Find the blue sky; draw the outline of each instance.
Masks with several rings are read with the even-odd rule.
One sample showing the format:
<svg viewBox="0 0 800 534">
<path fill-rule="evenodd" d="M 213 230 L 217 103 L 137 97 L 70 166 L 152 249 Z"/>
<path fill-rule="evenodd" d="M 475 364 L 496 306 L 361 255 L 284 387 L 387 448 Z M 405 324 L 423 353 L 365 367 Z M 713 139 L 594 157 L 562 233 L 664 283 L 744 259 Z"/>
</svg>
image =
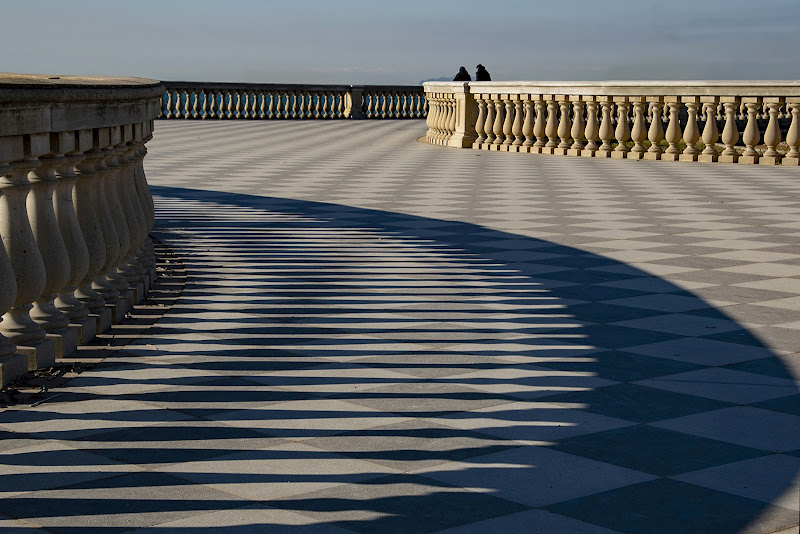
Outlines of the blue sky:
<svg viewBox="0 0 800 534">
<path fill-rule="evenodd" d="M 132 75 L 167 80 L 316 83 L 388 83 L 415 84 L 424 79 L 451 76 L 464 64 L 472 74 L 477 63 L 485 64 L 495 80 L 711 79 L 800 79 L 797 43 L 800 30 L 800 0 L 675 0 L 541 1 L 533 0 L 476 1 L 470 0 L 293 0 L 289 2 L 246 0 L 0 0 L 3 52 L 0 56 L 0 71 L 60 74 Z"/>
</svg>

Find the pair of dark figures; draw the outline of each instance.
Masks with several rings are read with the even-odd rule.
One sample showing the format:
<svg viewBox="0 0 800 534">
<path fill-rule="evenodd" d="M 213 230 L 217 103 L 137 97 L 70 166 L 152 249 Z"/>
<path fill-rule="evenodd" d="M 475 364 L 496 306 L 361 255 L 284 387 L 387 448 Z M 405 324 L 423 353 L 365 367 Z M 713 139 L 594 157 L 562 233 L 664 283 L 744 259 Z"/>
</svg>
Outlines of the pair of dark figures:
<svg viewBox="0 0 800 534">
<path fill-rule="evenodd" d="M 491 81 L 490 75 L 483 65 L 478 64 L 476 68 L 477 69 L 475 79 L 477 81 Z M 462 66 L 457 74 L 452 81 L 473 81 L 466 69 Z"/>
</svg>

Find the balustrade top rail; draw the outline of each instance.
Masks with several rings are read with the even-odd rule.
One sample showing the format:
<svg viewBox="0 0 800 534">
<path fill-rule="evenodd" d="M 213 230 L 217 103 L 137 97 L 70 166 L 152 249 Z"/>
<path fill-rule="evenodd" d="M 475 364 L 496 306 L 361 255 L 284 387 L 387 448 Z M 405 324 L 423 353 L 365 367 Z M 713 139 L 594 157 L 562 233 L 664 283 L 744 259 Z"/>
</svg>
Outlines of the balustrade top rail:
<svg viewBox="0 0 800 534">
<path fill-rule="evenodd" d="M 160 118 L 173 119 L 331 119 L 424 118 L 427 110 L 423 87 L 410 85 L 356 85 L 249 83 L 164 81 L 165 90 Z"/>
<path fill-rule="evenodd" d="M 432 144 L 479 149 L 591 157 L 777 165 L 800 165 L 800 81 L 498 81 L 494 82 L 426 82 L 424 86 L 430 109 L 426 140 Z"/>
</svg>

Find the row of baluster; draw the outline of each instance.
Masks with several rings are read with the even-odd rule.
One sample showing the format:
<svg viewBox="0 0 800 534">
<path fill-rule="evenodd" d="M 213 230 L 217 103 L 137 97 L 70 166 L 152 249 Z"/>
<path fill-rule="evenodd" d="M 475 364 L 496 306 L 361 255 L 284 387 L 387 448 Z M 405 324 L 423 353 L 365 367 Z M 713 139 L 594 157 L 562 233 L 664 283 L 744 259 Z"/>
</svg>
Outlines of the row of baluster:
<svg viewBox="0 0 800 534">
<path fill-rule="evenodd" d="M 79 343 L 84 343 L 124 315 L 131 302 L 142 297 L 153 282 L 155 261 L 152 243 L 148 237 L 154 218 L 153 203 L 142 165 L 146 152 L 145 143 L 151 138 L 152 121 L 113 127 L 20 136 L 20 144 L 24 146 L 24 159 L 0 162 L 0 233 L 4 247 L 0 247 L 0 362 L 3 366 L 3 385 L 20 373 L 18 356 L 25 355 L 27 367 L 34 368 L 52 365 L 54 357 L 75 350 L 66 341 L 68 331 L 79 331 Z M 48 342 L 59 347 L 58 354 L 46 349 Z"/>
<path fill-rule="evenodd" d="M 800 99 L 731 97 L 598 97 L 566 95 L 474 94 L 477 111 L 474 148 L 582 156 L 675 161 L 728 162 L 797 165 L 800 160 Z M 428 138 L 431 143 L 445 144 L 455 131 L 455 99 L 446 96 L 431 100 Z"/>
<path fill-rule="evenodd" d="M 386 119 L 407 119 L 424 117 L 426 112 L 424 92 L 418 91 L 378 91 L 368 90 L 355 92 L 331 90 L 262 91 L 253 89 L 208 89 L 187 87 L 183 88 L 168 88 L 164 95 L 160 118 L 175 119 L 345 119 L 353 118 Z M 358 100 L 353 107 L 354 96 Z"/>
<path fill-rule="evenodd" d="M 456 115 L 457 109 L 457 103 L 454 96 L 446 93 L 427 94 L 429 110 L 426 122 L 428 127 L 428 131 L 426 135 L 426 141 L 431 144 L 446 145 L 448 141 L 455 132 L 457 119 Z"/>
</svg>

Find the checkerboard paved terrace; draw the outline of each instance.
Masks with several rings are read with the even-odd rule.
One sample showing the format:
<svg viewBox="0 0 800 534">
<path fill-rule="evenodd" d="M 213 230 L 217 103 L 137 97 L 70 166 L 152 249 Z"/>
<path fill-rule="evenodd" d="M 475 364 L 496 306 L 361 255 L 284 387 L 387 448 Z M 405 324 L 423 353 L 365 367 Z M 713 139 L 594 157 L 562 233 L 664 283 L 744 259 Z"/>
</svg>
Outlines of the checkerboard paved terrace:
<svg viewBox="0 0 800 534">
<path fill-rule="evenodd" d="M 157 203 L 157 234 L 187 270 L 181 296 L 151 328 L 109 359 L 56 389 L 41 404 L 13 406 L 1 413 L 0 528 L 7 532 L 118 532 L 141 529 L 156 532 L 364 532 L 593 533 L 624 532 L 751 533 L 798 532 L 800 445 L 800 170 L 788 168 L 615 161 L 446 149 L 416 142 L 426 132 L 423 121 L 160 121 L 145 164 Z"/>
</svg>

